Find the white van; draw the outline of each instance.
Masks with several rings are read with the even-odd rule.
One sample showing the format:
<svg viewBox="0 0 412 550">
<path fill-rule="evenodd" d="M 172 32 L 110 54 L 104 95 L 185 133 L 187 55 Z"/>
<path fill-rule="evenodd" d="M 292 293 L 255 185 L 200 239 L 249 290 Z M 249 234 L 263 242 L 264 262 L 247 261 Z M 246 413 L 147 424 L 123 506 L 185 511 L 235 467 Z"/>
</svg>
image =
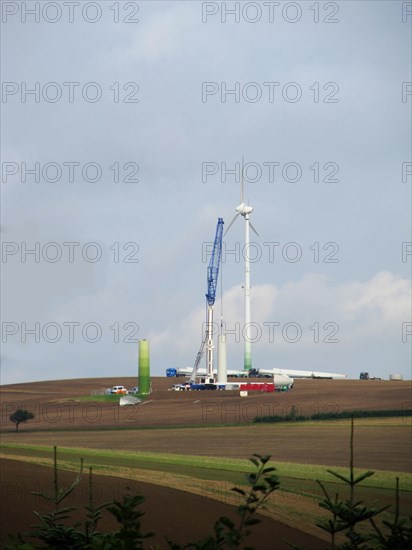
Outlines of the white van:
<svg viewBox="0 0 412 550">
<path fill-rule="evenodd" d="M 128 392 L 124 385 L 118 385 L 117 386 L 113 386 L 111 390 L 111 394 L 127 394 Z"/>
</svg>

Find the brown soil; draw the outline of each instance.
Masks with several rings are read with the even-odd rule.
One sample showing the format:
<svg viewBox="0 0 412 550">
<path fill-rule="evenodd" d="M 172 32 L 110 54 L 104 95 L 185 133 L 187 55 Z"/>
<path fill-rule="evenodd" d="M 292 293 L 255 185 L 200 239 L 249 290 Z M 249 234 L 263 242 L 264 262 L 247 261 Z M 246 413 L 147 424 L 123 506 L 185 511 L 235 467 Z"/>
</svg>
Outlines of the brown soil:
<svg viewBox="0 0 412 550">
<path fill-rule="evenodd" d="M 114 499 L 121 499 L 129 487 L 134 494 L 142 494 L 146 500 L 142 507 L 145 514 L 142 521 L 143 532 L 151 531 L 156 533 L 155 537 L 147 539 L 146 548 L 154 548 L 157 543 L 161 549 L 166 549 L 165 536 L 177 543 L 183 543 L 201 538 L 213 532 L 213 525 L 217 518 L 224 515 L 236 521 L 235 507 L 203 497 L 165 487 L 111 477 L 94 475 L 94 494 L 97 504 Z M 11 460 L 1 460 L 1 494 L 2 512 L 0 516 L 0 544 L 3 545 L 8 535 L 26 531 L 32 525 L 37 523 L 33 510 L 43 513 L 50 511 L 50 505 L 41 498 L 31 494 L 30 491 L 40 491 L 52 496 L 52 469 Z M 290 547 L 282 540 L 285 539 L 313 550 L 318 550 L 326 546 L 321 540 L 263 516 L 259 516 L 261 523 L 253 527 L 253 533 L 246 541 L 257 550 L 285 550 Z M 76 521 L 84 521 L 83 506 L 87 504 L 87 476 L 83 477 L 80 485 L 64 504 L 80 508 L 72 517 Z M 100 530 L 117 529 L 117 524 L 113 517 L 105 511 L 104 519 L 99 525 Z M 59 483 L 67 488 L 75 477 L 73 473 L 59 471 Z"/>
<path fill-rule="evenodd" d="M 292 391 L 269 393 L 250 392 L 247 398 L 239 398 L 239 392 L 225 391 L 198 391 L 182 392 L 166 391 L 174 383 L 185 380 L 181 378 L 153 378 L 153 391 L 144 404 L 134 407 L 119 407 L 117 403 L 89 402 L 80 399 L 89 396 L 92 391 L 120 384 L 130 387 L 136 384 L 136 378 L 120 377 L 113 378 L 65 380 L 2 386 L 2 408 L 0 428 L 10 430 L 9 415 L 18 408 L 30 409 L 37 416 L 30 426 L 37 429 L 90 428 L 94 425 L 118 427 L 120 425 L 151 426 L 229 424 L 251 422 L 256 415 L 288 414 L 294 405 L 300 414 L 308 415 L 318 412 L 354 410 L 382 410 L 397 409 L 401 412 L 412 406 L 412 387 L 410 381 L 319 380 L 305 379 L 296 381 Z"/>
<path fill-rule="evenodd" d="M 291 392 L 256 394 L 250 392 L 248 398 L 240 398 L 238 392 L 211 391 L 181 392 L 166 391 L 171 385 L 184 379 L 153 378 L 153 391 L 142 405 L 120 408 L 116 402 L 86 401 L 92 391 L 120 384 L 130 387 L 137 384 L 136 378 L 120 377 L 112 378 L 68 380 L 2 386 L 1 438 L 4 443 L 15 443 L 133 450 L 247 458 L 254 452 L 272 455 L 272 460 L 335 466 L 348 464 L 348 445 L 349 435 L 347 423 L 321 422 L 296 425 L 282 424 L 251 424 L 255 415 L 288 414 L 294 405 L 300 414 L 308 415 L 317 412 L 352 410 L 399 410 L 401 414 L 412 406 L 411 382 L 407 381 L 313 380 L 297 380 Z M 179 542 L 197 539 L 210 532 L 214 520 L 221 515 L 233 515 L 233 508 L 226 504 L 170 488 L 139 482 L 139 490 L 147 497 L 145 527 Z M 356 465 L 360 467 L 409 472 L 412 449 L 410 418 L 392 418 L 376 426 L 370 420 L 357 420 L 355 433 Z M 31 523 L 30 514 L 33 509 L 44 510 L 29 490 L 45 486 L 50 487 L 51 470 L 4 459 L 1 490 L 2 506 L 1 523 L 2 535 L 23 530 Z M 296 543 L 315 549 L 322 548 L 321 543 L 309 536 L 266 517 L 256 529 L 252 544 L 257 549 L 267 550 L 287 548 L 281 541 L 284 536 Z M 96 476 L 95 482 L 102 499 L 120 497 L 126 487 L 138 482 L 109 477 Z M 17 434 L 8 417 L 18 408 L 28 409 L 35 414 L 35 419 L 20 427 Z M 73 474 L 61 472 L 61 480 L 73 479 Z M 163 537 L 152 540 L 165 548 Z M 170 429 L 174 426 L 185 429 Z M 216 425 L 225 428 L 217 430 Z"/>
<path fill-rule="evenodd" d="M 347 466 L 349 458 L 349 421 L 336 423 L 332 422 L 322 422 L 292 425 L 288 423 L 278 424 L 253 424 L 241 427 L 229 426 L 218 429 L 211 427 L 200 428 L 141 430 L 92 430 L 48 431 L 36 432 L 29 423 L 16 434 L 13 429 L 8 433 L 2 433 L 2 443 L 51 446 L 143 451 L 194 455 L 248 458 L 253 453 L 270 454 L 273 460 L 279 462 L 291 462 L 332 466 Z M 388 419 L 383 427 L 380 423 L 376 427 L 371 420 L 358 420 L 355 426 L 356 467 L 385 470 L 411 472 L 412 443 L 410 425 L 398 419 Z"/>
</svg>

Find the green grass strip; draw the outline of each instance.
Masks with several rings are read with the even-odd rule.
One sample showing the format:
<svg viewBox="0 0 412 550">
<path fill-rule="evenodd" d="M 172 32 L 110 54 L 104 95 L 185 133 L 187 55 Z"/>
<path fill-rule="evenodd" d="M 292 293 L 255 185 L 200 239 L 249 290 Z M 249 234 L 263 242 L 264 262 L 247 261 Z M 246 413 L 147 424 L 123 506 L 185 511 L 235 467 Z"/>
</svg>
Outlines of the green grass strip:
<svg viewBox="0 0 412 550">
<path fill-rule="evenodd" d="M 100 459 L 109 459 L 113 465 L 116 460 L 126 461 L 132 467 L 139 467 L 139 464 L 145 463 L 145 468 L 150 468 L 151 463 L 155 469 L 166 472 L 170 471 L 168 467 L 183 466 L 198 469 L 198 476 L 201 470 L 216 470 L 232 472 L 245 473 L 252 471 L 254 467 L 248 459 L 241 459 L 206 456 L 199 456 L 151 452 L 108 450 L 59 446 L 57 451 L 61 454 L 96 460 Z M 330 469 L 343 475 L 348 475 L 348 468 L 330 466 L 301 464 L 297 463 L 271 461 L 270 464 L 276 468 L 278 475 L 297 479 L 326 481 L 333 482 L 337 479 L 326 471 Z M 408 491 L 412 491 L 412 473 L 375 470 L 375 474 L 363 482 L 364 486 L 388 489 L 395 488 L 395 478 L 399 476 L 401 487 Z M 36 452 L 43 456 L 47 453 L 52 453 L 53 448 L 48 446 L 17 444 L 6 444 L 0 445 L 2 449 L 12 457 L 13 451 L 27 451 L 36 457 Z M 359 474 L 365 470 L 356 468 L 355 473 Z M 164 465 L 159 469 L 157 465 Z"/>
<path fill-rule="evenodd" d="M 143 402 L 148 398 L 148 395 L 134 394 L 106 394 L 102 395 L 78 396 L 69 398 L 65 398 L 64 401 L 87 402 L 95 402 L 93 401 L 100 402 L 119 402 L 121 397 L 125 397 L 126 396 L 131 397 L 135 397 L 139 399 Z"/>
</svg>

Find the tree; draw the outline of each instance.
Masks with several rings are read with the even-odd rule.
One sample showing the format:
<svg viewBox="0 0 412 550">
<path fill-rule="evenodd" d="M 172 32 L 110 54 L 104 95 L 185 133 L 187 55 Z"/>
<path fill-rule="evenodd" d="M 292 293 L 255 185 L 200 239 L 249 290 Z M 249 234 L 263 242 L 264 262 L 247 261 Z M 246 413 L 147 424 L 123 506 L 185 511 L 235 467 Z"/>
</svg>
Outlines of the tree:
<svg viewBox="0 0 412 550">
<path fill-rule="evenodd" d="M 29 420 L 34 419 L 35 415 L 31 412 L 23 409 L 18 409 L 9 417 L 10 421 L 15 423 L 16 425 L 16 431 L 18 431 L 18 427 L 20 423 L 25 423 Z"/>
</svg>

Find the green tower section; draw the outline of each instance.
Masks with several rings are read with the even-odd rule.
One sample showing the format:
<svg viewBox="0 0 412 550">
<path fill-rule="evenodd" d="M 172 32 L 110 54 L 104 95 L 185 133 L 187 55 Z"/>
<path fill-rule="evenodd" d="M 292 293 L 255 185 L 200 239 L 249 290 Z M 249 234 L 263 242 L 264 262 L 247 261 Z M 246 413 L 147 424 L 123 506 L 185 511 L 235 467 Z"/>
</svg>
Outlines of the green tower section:
<svg viewBox="0 0 412 550">
<path fill-rule="evenodd" d="M 139 365 L 138 369 L 139 385 L 139 394 L 145 395 L 150 393 L 151 386 L 150 377 L 150 363 L 149 344 L 149 340 L 139 340 Z"/>
<path fill-rule="evenodd" d="M 244 371 L 248 371 L 252 368 L 251 351 L 251 343 L 247 341 L 245 342 L 244 359 Z"/>
</svg>

